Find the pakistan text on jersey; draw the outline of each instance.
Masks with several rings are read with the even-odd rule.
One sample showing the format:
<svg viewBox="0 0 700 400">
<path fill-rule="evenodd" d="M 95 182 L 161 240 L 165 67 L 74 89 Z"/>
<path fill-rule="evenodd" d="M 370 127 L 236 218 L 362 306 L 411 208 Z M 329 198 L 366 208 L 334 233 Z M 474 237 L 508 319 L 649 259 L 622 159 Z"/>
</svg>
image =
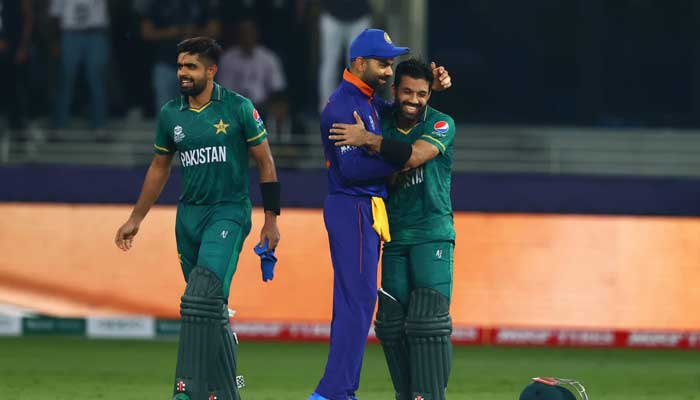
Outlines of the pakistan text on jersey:
<svg viewBox="0 0 700 400">
<path fill-rule="evenodd" d="M 421 166 L 402 173 L 398 176 L 396 184 L 402 188 L 406 188 L 417 185 L 424 182 L 424 171 L 423 166 Z"/>
<path fill-rule="evenodd" d="M 183 167 L 186 167 L 211 163 L 226 163 L 226 146 L 211 146 L 202 148 L 181 151 L 180 156 L 181 162 Z"/>
</svg>

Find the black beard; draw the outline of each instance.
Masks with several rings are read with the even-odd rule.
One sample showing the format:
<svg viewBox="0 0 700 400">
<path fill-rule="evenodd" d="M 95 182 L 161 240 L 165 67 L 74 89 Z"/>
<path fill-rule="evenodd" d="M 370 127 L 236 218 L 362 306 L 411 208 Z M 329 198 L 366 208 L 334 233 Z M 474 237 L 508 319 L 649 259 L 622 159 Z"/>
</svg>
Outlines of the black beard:
<svg viewBox="0 0 700 400">
<path fill-rule="evenodd" d="M 375 78 L 372 80 L 368 80 L 370 81 L 366 82 L 369 86 L 376 90 L 380 87 L 379 78 Z"/>
<path fill-rule="evenodd" d="M 206 81 L 202 81 L 198 83 L 197 81 L 193 81 L 193 84 L 191 88 L 183 88 L 181 84 L 180 89 L 181 94 L 185 95 L 186 96 L 195 97 L 202 93 L 206 86 Z"/>
<path fill-rule="evenodd" d="M 398 102 L 394 102 L 394 113 L 402 118 L 410 121 L 414 121 L 420 118 L 419 117 L 424 111 L 425 106 L 421 107 L 418 105 L 407 102 L 400 103 Z M 411 105 L 416 106 L 418 110 L 415 115 L 408 115 L 404 113 L 403 108 L 404 105 Z"/>
<path fill-rule="evenodd" d="M 385 84 L 380 84 L 379 79 L 384 79 L 386 84 L 386 81 L 387 83 L 389 78 L 381 76 L 376 76 L 372 77 L 363 77 L 362 80 L 363 81 L 369 86 L 375 90 L 376 90 L 383 86 Z"/>
</svg>

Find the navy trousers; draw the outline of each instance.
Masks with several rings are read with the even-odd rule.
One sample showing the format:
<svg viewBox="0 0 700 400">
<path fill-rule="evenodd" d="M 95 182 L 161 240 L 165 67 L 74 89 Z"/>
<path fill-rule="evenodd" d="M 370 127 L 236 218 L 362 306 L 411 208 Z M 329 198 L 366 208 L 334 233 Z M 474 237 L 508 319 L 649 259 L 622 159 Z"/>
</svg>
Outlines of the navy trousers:
<svg viewBox="0 0 700 400">
<path fill-rule="evenodd" d="M 370 197 L 339 194 L 331 194 L 326 198 L 324 206 L 324 219 L 329 239 L 334 275 L 333 310 L 330 338 L 330 348 L 324 375 L 316 389 L 317 393 L 331 400 L 346 400 L 354 395 L 359 386 L 360 372 L 368 333 L 373 317 L 377 294 L 377 269 L 379 257 L 380 239 L 372 227 L 373 221 L 371 201 Z"/>
</svg>

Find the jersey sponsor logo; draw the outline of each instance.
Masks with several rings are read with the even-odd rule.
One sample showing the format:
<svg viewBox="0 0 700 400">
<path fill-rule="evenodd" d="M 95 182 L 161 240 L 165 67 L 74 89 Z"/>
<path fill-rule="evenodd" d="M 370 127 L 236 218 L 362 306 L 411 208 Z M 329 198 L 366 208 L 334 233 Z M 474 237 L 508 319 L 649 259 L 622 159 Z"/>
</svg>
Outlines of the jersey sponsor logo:
<svg viewBox="0 0 700 400">
<path fill-rule="evenodd" d="M 187 167 L 212 163 L 226 163 L 226 146 L 210 146 L 208 147 L 181 151 L 180 154 L 181 163 L 183 167 Z"/>
<path fill-rule="evenodd" d="M 181 126 L 178 125 L 174 127 L 173 132 L 173 139 L 175 143 L 178 143 L 182 141 L 185 137 L 185 135 Z"/>
<path fill-rule="evenodd" d="M 258 111 L 254 107 L 253 112 L 253 117 L 259 127 L 263 125 L 263 121 Z"/>
<path fill-rule="evenodd" d="M 449 124 L 445 121 L 441 120 L 441 121 L 436 122 L 433 127 L 433 134 L 438 135 L 436 136 L 444 137 L 448 131 L 449 129 Z"/>
</svg>

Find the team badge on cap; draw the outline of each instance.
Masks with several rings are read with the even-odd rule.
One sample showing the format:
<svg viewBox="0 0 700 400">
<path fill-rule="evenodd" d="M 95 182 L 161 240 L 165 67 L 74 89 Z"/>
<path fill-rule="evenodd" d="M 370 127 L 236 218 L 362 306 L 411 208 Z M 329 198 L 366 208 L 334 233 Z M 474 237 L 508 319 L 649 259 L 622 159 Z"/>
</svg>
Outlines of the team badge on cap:
<svg viewBox="0 0 700 400">
<path fill-rule="evenodd" d="M 389 44 L 393 44 L 393 43 L 389 35 L 387 34 L 389 33 L 384 32 L 384 37 L 385 41 Z"/>
<path fill-rule="evenodd" d="M 443 135 L 448 132 L 449 128 L 449 124 L 445 121 L 439 121 L 434 124 L 433 129 L 435 133 L 443 134 Z"/>
</svg>

